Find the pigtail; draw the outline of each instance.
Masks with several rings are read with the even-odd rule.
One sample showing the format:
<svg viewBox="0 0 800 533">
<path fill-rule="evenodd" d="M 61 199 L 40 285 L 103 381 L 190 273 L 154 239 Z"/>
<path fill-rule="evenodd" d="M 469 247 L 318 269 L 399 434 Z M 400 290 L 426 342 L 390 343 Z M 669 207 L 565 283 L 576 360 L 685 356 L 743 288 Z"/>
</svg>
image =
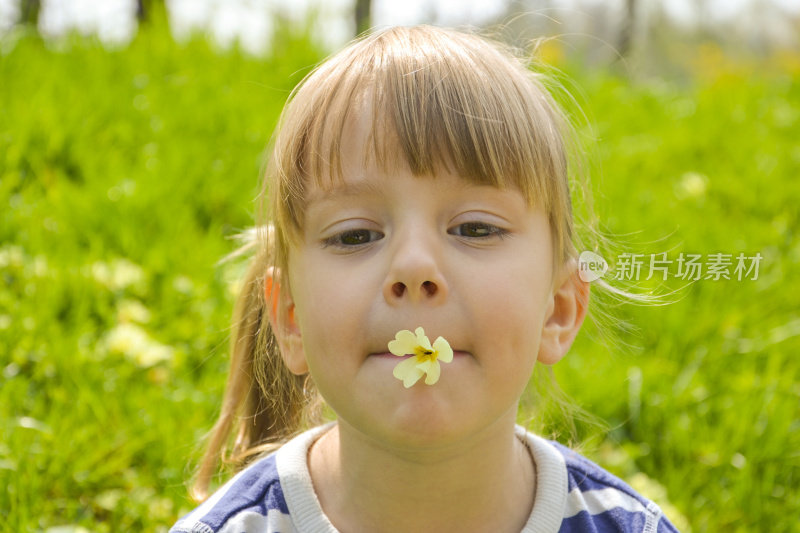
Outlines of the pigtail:
<svg viewBox="0 0 800 533">
<path fill-rule="evenodd" d="M 233 333 L 230 350 L 231 362 L 220 414 L 207 439 L 207 445 L 190 488 L 191 495 L 197 502 L 208 498 L 212 481 L 220 467 L 238 470 L 258 456 L 274 450 L 306 426 L 318 423 L 321 401 L 308 375 L 298 376 L 291 373 L 283 362 L 270 322 L 266 304 L 264 278 L 268 268 L 272 266 L 270 246 L 259 245 L 259 239 L 267 240 L 272 232 L 251 230 L 242 237 L 246 242 L 241 248 L 223 260 L 229 260 L 256 250 L 247 272 L 234 308 Z"/>
</svg>

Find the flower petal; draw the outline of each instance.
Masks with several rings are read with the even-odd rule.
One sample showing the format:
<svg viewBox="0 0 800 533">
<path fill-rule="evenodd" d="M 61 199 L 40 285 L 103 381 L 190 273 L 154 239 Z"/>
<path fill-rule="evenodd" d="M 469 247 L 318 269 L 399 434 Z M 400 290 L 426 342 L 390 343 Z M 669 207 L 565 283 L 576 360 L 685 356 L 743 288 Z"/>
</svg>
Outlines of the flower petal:
<svg viewBox="0 0 800 533">
<path fill-rule="evenodd" d="M 425 334 L 423 327 L 418 327 L 415 331 L 417 345 L 422 347 L 426 350 L 431 350 L 432 348 L 430 342 L 428 338 Z"/>
<path fill-rule="evenodd" d="M 416 376 L 411 376 L 405 377 L 407 378 L 403 380 L 403 385 L 405 388 L 409 389 L 414 386 L 414 385 L 423 375 L 424 374 L 420 374 Z"/>
<path fill-rule="evenodd" d="M 441 367 L 437 360 L 431 364 L 431 365 L 427 372 L 427 375 L 425 381 L 426 385 L 432 385 L 436 383 L 439 379 L 441 372 Z"/>
<path fill-rule="evenodd" d="M 390 341 L 388 344 L 388 348 L 391 353 L 398 356 L 401 356 L 409 354 L 414 354 L 415 349 L 417 346 L 417 336 L 409 330 L 402 330 L 396 333 L 395 340 Z"/>
<path fill-rule="evenodd" d="M 424 360 L 426 361 L 419 362 L 414 366 L 422 372 L 425 373 L 429 372 L 430 369 L 434 362 L 430 360 Z"/>
<path fill-rule="evenodd" d="M 409 388 L 413 386 L 424 374 L 420 372 L 419 374 L 415 375 L 410 375 L 406 377 L 407 378 L 403 380 L 403 382 L 405 388 Z"/>
<path fill-rule="evenodd" d="M 405 387 L 408 388 L 415 384 L 420 379 L 424 373 L 416 367 L 416 359 L 412 357 L 397 364 L 393 371 L 393 375 L 398 379 L 402 380 Z"/>
<path fill-rule="evenodd" d="M 437 360 L 443 362 L 448 363 L 452 361 L 453 357 L 453 351 L 448 342 L 444 338 L 440 336 L 436 340 L 433 345 L 433 349 L 437 354 Z"/>
<path fill-rule="evenodd" d="M 393 375 L 397 378 L 403 380 L 408 373 L 413 373 L 417 370 L 416 367 L 416 362 L 415 358 L 411 357 L 400 362 L 394 367 L 393 371 Z"/>
</svg>

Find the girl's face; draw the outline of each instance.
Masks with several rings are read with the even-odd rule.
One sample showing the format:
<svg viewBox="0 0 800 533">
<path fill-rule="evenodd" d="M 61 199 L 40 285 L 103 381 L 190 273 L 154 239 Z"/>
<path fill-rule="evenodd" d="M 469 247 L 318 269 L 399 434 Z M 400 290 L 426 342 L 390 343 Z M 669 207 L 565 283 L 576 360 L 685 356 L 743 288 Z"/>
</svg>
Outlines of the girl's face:
<svg viewBox="0 0 800 533">
<path fill-rule="evenodd" d="M 387 173 L 372 163 L 364 166 L 365 126 L 355 122 L 345 134 L 341 153 L 344 180 L 328 191 L 312 186 L 308 192 L 303 238 L 289 250 L 288 280 L 302 352 L 296 357 L 307 366 L 320 392 L 342 421 L 383 442 L 415 447 L 452 442 L 479 431 L 502 419 L 515 418 L 518 401 L 530 377 L 539 352 L 542 330 L 552 310 L 553 291 L 550 229 L 544 212 L 530 207 L 519 192 L 477 185 L 442 171 L 435 177 L 415 177 L 404 165 Z M 413 330 L 421 325 L 432 342 L 439 335 L 448 340 L 456 355 L 451 363 L 443 364 L 439 382 L 429 387 L 421 380 L 407 390 L 391 373 L 400 358 L 387 353 L 387 344 L 399 329 Z"/>
</svg>

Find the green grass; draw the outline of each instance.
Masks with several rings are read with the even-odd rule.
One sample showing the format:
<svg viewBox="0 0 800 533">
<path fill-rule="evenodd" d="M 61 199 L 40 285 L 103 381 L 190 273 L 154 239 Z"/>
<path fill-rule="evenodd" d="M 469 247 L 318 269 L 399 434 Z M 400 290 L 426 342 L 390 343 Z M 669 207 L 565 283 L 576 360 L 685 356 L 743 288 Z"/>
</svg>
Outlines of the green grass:
<svg viewBox="0 0 800 533">
<path fill-rule="evenodd" d="M 595 117 L 603 173 L 594 185 L 599 216 L 615 234 L 637 233 L 619 250 L 647 254 L 665 252 L 674 260 L 680 253 L 727 254 L 763 255 L 758 280 L 700 280 L 673 297 L 673 305 L 620 308 L 619 315 L 638 326 L 638 332 L 617 339 L 636 348 L 625 352 L 612 345 L 601 350 L 585 336 L 555 371 L 567 392 L 611 425 L 610 441 L 621 445 L 637 468 L 666 486 L 670 501 L 687 516 L 695 531 L 799 531 L 796 519 L 800 503 L 800 362 L 795 356 L 800 346 L 800 316 L 797 305 L 798 278 L 791 275 L 800 261 L 800 243 L 798 239 L 800 152 L 795 135 L 800 125 L 800 79 L 797 75 L 769 73 L 753 69 L 743 72 L 725 72 L 683 87 L 662 82 L 632 84 L 608 77 L 583 79 L 589 114 Z M 699 174 L 706 189 L 686 187 Z M 631 475 L 631 461 L 626 461 L 619 473 Z M 672 279 L 663 290 L 680 287 L 681 281 Z M 652 289 L 653 283 L 642 283 L 639 290 Z"/>
<path fill-rule="evenodd" d="M 220 53 L 198 38 L 182 46 L 146 33 L 128 48 L 111 52 L 90 41 L 76 39 L 54 51 L 32 38 L 5 45 L 0 64 L 0 482 L 0 529 L 16 532 L 71 525 L 94 531 L 162 531 L 191 506 L 184 485 L 201 439 L 216 417 L 226 372 L 228 329 L 237 266 L 214 266 L 234 245 L 225 238 L 251 224 L 263 151 L 288 91 L 323 53 L 301 37 L 283 34 L 273 55 L 257 60 L 235 51 Z M 623 306 L 611 312 L 639 327 L 636 333 L 619 333 L 615 344 L 599 342 L 596 328 L 586 327 L 572 352 L 555 369 L 560 384 L 578 404 L 608 422 L 609 433 L 586 444 L 586 453 L 673 507 L 697 531 L 798 531 L 800 468 L 800 314 L 797 310 L 800 200 L 798 130 L 800 126 L 800 72 L 762 72 L 753 68 L 704 74 L 680 83 L 661 80 L 631 82 L 613 75 L 569 69 L 583 93 L 583 104 L 598 139 L 592 185 L 600 218 L 611 233 L 642 232 L 619 250 L 646 253 L 760 253 L 764 256 L 758 281 L 698 281 L 667 306 Z M 580 436 L 597 434 L 590 426 Z"/>
</svg>

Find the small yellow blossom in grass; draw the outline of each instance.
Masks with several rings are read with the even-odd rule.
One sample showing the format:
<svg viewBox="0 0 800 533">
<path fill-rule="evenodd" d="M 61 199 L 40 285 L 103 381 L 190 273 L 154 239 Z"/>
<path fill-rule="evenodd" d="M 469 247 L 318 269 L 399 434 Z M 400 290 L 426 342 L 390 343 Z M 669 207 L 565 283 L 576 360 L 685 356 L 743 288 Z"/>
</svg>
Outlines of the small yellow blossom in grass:
<svg viewBox="0 0 800 533">
<path fill-rule="evenodd" d="M 120 323 L 107 333 L 105 341 L 105 346 L 108 352 L 122 354 L 129 358 L 141 367 L 149 368 L 157 364 L 170 361 L 174 356 L 174 349 L 169 346 L 159 343 L 150 337 L 146 331 L 135 324 L 129 323 Z"/>
<path fill-rule="evenodd" d="M 408 330 L 402 330 L 397 333 L 395 339 L 388 343 L 388 348 L 391 353 L 397 356 L 414 355 L 395 365 L 393 375 L 402 382 L 407 389 L 413 386 L 422 376 L 426 375 L 425 384 L 432 385 L 438 381 L 441 371 L 440 362 L 450 363 L 453 359 L 453 352 L 448 342 L 440 335 L 432 346 L 422 327 L 418 327 L 413 333 Z"/>
</svg>

